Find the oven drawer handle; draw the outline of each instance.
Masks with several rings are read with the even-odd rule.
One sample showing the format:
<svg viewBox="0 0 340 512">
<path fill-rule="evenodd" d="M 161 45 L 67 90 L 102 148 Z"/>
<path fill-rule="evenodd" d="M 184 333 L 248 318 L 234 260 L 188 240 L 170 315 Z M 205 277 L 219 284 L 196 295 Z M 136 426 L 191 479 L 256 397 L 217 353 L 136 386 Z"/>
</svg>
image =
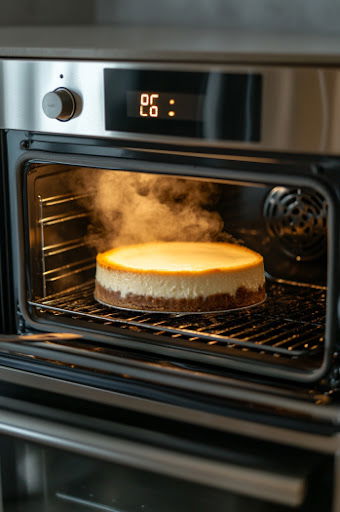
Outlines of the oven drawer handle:
<svg viewBox="0 0 340 512">
<path fill-rule="evenodd" d="M 269 468 L 252 468 L 226 462 L 213 460 L 199 456 L 149 445 L 138 441 L 133 441 L 103 434 L 11 411 L 1 410 L 0 415 L 0 433 L 22 438 L 32 442 L 44 444 L 56 448 L 75 452 L 81 455 L 102 459 L 114 463 L 118 463 L 221 489 L 227 491 L 293 507 L 299 507 L 304 501 L 307 489 L 306 475 L 295 475 L 287 472 L 275 473 Z"/>
</svg>

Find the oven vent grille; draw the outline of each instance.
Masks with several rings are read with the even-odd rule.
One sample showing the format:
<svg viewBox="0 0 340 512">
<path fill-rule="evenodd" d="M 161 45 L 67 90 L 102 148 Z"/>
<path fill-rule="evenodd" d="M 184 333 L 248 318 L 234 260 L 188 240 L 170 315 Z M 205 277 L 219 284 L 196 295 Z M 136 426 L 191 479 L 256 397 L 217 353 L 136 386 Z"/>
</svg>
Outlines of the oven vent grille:
<svg viewBox="0 0 340 512">
<path fill-rule="evenodd" d="M 266 220 L 268 232 L 280 245 L 283 251 L 296 259 L 300 261 L 312 260 L 319 257 L 324 252 L 325 246 L 327 211 L 326 202 L 320 194 L 310 189 L 293 189 L 281 186 L 272 189 L 265 200 L 264 207 L 264 216 Z"/>
<path fill-rule="evenodd" d="M 263 304 L 247 309 L 220 313 L 198 314 L 178 314 L 140 313 L 109 308 L 95 301 L 93 297 L 94 283 L 91 281 L 79 287 L 30 303 L 39 315 L 52 314 L 75 320 L 86 320 L 87 329 L 92 326 L 94 330 L 98 330 L 98 324 L 120 332 L 129 330 L 131 334 L 153 334 L 149 342 L 164 343 L 164 336 L 168 340 L 189 343 L 190 350 L 212 350 L 222 355 L 230 348 L 247 351 L 266 352 L 280 356 L 296 357 L 306 354 L 311 354 L 322 348 L 324 337 L 326 290 L 315 288 L 289 285 L 272 282 L 267 282 L 267 299 Z"/>
</svg>

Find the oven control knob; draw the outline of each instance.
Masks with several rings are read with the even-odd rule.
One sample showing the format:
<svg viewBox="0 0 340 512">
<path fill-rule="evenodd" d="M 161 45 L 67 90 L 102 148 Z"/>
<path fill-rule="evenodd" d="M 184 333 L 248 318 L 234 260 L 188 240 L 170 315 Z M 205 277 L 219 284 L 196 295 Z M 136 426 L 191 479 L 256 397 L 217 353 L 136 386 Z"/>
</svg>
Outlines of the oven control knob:
<svg viewBox="0 0 340 512">
<path fill-rule="evenodd" d="M 73 95 L 68 89 L 64 88 L 59 88 L 51 92 L 48 92 L 44 97 L 42 103 L 42 107 L 44 112 L 46 116 L 52 119 L 56 119 L 60 121 L 67 121 L 71 119 L 74 115 L 76 107 L 76 103 L 75 99 Z"/>
</svg>

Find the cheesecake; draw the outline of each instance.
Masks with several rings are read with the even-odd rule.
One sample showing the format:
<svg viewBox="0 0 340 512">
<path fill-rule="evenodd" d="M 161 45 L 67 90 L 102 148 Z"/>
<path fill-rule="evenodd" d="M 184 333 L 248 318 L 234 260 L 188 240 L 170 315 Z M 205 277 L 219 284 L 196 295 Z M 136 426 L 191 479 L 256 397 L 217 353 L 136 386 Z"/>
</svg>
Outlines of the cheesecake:
<svg viewBox="0 0 340 512">
<path fill-rule="evenodd" d="M 263 260 L 261 255 L 243 246 L 228 243 L 192 242 L 155 242 L 117 247 L 97 255 L 96 265 L 95 296 L 96 300 L 107 305 L 126 309 L 168 312 L 199 312 L 220 311 L 249 306 L 263 301 L 265 297 L 265 284 Z"/>
</svg>

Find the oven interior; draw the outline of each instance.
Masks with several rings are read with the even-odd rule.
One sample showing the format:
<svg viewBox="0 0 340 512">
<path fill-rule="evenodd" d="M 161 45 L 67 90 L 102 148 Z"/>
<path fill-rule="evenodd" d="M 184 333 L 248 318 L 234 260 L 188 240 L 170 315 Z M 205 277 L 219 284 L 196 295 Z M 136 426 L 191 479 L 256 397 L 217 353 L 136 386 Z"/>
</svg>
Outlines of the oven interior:
<svg viewBox="0 0 340 512">
<path fill-rule="evenodd" d="M 140 350 L 166 353 L 167 349 L 176 350 L 179 358 L 221 368 L 229 365 L 230 360 L 251 360 L 256 363 L 311 372 L 320 367 L 324 356 L 327 268 L 327 230 L 329 213 L 326 198 L 317 190 L 306 187 L 226 180 L 222 181 L 117 170 L 112 170 L 57 164 L 29 163 L 24 188 L 24 208 L 27 225 L 25 246 L 26 306 L 32 321 L 45 325 L 66 326 L 87 332 L 95 339 L 96 333 L 105 336 L 105 343 L 129 345 L 126 338 L 134 341 Z M 171 314 L 124 311 L 99 304 L 93 297 L 96 253 L 121 244 L 144 242 L 153 240 L 229 241 L 242 244 L 262 254 L 265 262 L 267 298 L 264 303 L 251 308 L 220 313 L 196 314 Z"/>
</svg>

